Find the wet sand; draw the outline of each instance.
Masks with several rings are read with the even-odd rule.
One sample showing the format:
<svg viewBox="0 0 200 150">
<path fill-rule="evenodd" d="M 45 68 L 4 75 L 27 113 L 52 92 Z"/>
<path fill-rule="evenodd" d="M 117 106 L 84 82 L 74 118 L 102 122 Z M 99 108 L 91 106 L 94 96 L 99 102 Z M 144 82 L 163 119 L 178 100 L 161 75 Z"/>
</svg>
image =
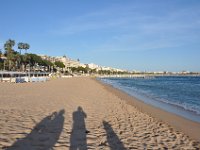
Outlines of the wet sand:
<svg viewBox="0 0 200 150">
<path fill-rule="evenodd" d="M 67 79 L 57 79 L 42 83 L 28 83 L 20 84 L 0 83 L 0 149 L 8 149 L 6 150 L 19 149 L 61 149 L 111 149 L 113 150 L 120 149 L 196 149 L 200 148 L 199 137 L 200 125 L 196 123 L 171 114 L 145 104 L 131 97 L 124 93 L 109 86 L 100 83 L 94 79 L 88 78 L 69 78 Z"/>
</svg>

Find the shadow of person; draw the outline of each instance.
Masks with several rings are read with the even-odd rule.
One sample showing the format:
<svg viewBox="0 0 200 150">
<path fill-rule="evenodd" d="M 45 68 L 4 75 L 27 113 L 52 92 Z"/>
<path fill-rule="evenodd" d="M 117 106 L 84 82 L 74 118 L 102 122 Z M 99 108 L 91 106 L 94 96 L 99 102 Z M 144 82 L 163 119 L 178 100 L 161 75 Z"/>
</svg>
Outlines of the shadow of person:
<svg viewBox="0 0 200 150">
<path fill-rule="evenodd" d="M 55 112 L 50 115 L 46 117 L 34 127 L 30 134 L 29 134 L 24 138 L 20 139 L 13 144 L 12 146 L 7 148 L 6 150 L 34 150 L 38 149 L 47 150 L 51 150 L 58 140 L 62 131 L 64 123 L 64 116 L 63 116 L 65 112 L 64 109 L 59 112 L 60 113 Z"/>
<path fill-rule="evenodd" d="M 85 119 L 87 116 L 86 114 L 80 106 L 79 106 L 77 110 L 78 111 L 73 112 L 73 127 L 71 132 L 70 141 L 70 150 L 87 150 L 86 134 L 89 132 L 86 129 L 85 123 Z"/>
<path fill-rule="evenodd" d="M 107 141 L 109 145 L 111 150 L 126 150 L 126 149 L 123 144 L 120 140 L 119 138 L 113 130 L 111 126 L 108 122 L 104 121 L 103 122 L 104 128 L 107 134 Z"/>
</svg>

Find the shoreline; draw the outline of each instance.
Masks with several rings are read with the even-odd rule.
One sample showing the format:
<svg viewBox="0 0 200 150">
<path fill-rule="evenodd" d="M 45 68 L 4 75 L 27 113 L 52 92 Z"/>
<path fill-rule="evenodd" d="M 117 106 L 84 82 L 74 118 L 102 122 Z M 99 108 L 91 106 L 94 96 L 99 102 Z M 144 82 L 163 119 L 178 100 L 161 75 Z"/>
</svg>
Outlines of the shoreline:
<svg viewBox="0 0 200 150">
<path fill-rule="evenodd" d="M 160 108 L 150 105 L 127 93 L 121 90 L 116 88 L 111 85 L 104 83 L 96 79 L 94 80 L 97 82 L 101 85 L 107 90 L 115 95 L 121 99 L 126 101 L 129 105 L 136 107 L 139 111 L 157 119 L 160 121 L 165 123 L 175 128 L 176 130 L 181 131 L 187 135 L 192 139 L 196 140 L 200 142 L 200 123 L 187 119 L 183 117 L 170 112 L 168 112 Z"/>
</svg>

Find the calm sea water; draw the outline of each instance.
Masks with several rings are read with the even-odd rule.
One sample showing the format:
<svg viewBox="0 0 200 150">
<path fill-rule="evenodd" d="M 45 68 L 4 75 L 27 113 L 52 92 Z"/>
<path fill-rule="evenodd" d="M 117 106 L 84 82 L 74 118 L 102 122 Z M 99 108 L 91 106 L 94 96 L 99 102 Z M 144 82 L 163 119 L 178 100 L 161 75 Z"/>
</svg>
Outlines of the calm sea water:
<svg viewBox="0 0 200 150">
<path fill-rule="evenodd" d="M 138 78 L 105 78 L 99 79 L 102 81 L 128 93 L 129 94 L 147 103 L 168 111 L 184 117 L 194 121 L 200 122 L 200 77 L 195 77 L 191 76 L 189 77 L 177 76 L 173 77 L 169 76 L 171 77 L 156 77 L 148 79 Z"/>
</svg>

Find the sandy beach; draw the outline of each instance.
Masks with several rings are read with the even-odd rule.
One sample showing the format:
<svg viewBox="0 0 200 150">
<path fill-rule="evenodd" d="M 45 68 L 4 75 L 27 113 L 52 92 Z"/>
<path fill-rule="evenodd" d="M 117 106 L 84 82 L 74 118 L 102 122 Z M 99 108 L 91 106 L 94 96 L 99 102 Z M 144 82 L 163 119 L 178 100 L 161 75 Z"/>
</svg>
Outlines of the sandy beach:
<svg viewBox="0 0 200 150">
<path fill-rule="evenodd" d="M 105 150 L 130 149 L 200 149 L 200 124 L 196 123 L 147 105 L 109 86 L 100 83 L 94 79 L 88 77 L 86 78 L 77 78 L 55 79 L 41 83 L 24 83 L 20 84 L 0 83 L 0 149 L 12 150 L 16 149 L 23 150 L 34 150 L 38 149 L 45 150 L 52 149 L 61 150 L 68 149 L 72 150 L 83 149 L 101 149 Z"/>
</svg>

